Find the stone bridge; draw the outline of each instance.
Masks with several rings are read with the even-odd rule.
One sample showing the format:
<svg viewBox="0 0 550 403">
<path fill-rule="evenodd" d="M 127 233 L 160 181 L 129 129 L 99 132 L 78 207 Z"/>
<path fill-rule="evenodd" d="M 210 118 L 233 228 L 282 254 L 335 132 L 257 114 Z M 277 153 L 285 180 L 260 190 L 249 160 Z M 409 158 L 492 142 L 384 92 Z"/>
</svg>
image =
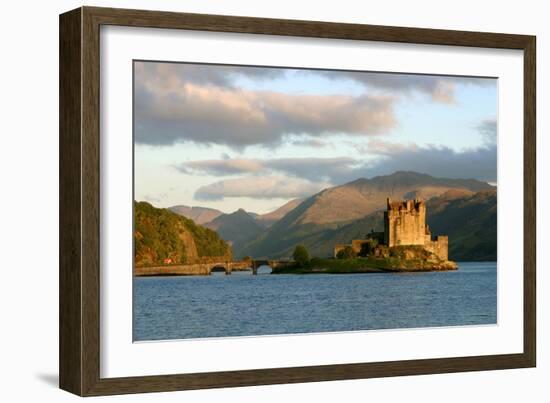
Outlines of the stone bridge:
<svg viewBox="0 0 550 403">
<path fill-rule="evenodd" d="M 234 271 L 252 271 L 252 275 L 256 275 L 259 267 L 264 266 L 268 266 L 274 269 L 281 267 L 285 267 L 294 263 L 294 262 L 286 260 L 254 260 L 230 261 L 219 261 L 181 265 L 169 265 L 145 267 L 134 267 L 134 276 L 175 276 L 198 275 L 209 275 L 213 272 L 225 272 L 226 275 L 230 275 Z"/>
<path fill-rule="evenodd" d="M 294 264 L 294 261 L 286 260 L 267 260 L 254 259 L 256 260 L 252 260 L 252 270 L 254 275 L 258 274 L 257 273 L 257 269 L 262 266 L 269 266 L 273 270 L 277 268 L 286 267 Z"/>
</svg>

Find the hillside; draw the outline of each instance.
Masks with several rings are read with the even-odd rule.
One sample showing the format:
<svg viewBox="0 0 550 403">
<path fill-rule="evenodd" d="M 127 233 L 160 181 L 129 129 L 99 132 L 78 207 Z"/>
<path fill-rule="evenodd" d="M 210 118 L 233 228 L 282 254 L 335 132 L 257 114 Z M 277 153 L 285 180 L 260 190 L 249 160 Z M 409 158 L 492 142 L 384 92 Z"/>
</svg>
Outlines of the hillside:
<svg viewBox="0 0 550 403">
<path fill-rule="evenodd" d="M 464 260 L 496 260 L 497 254 L 497 197 L 495 189 L 464 196 L 448 193 L 432 199 L 427 202 L 427 222 L 433 234 L 447 234 L 450 240 L 449 249 L 449 255 L 450 259 L 459 261 Z"/>
<path fill-rule="evenodd" d="M 415 196 L 427 199 L 440 195 L 451 189 L 457 189 L 475 192 L 494 188 L 484 182 L 471 179 L 467 180 L 461 179 L 437 178 L 429 175 L 412 172 L 399 171 L 390 175 L 375 177 L 371 179 L 361 178 L 343 185 L 326 189 L 313 196 L 314 201 L 297 220 L 294 224 L 305 224 L 309 223 L 322 224 L 350 221 L 361 218 L 375 211 L 385 209 L 387 197 L 398 199 L 410 198 Z"/>
<path fill-rule="evenodd" d="M 164 260 L 169 258 L 174 263 L 190 263 L 202 257 L 231 255 L 231 250 L 228 244 L 220 238 L 216 232 L 196 224 L 192 220 L 176 214 L 167 209 L 159 209 L 146 202 L 134 202 L 134 249 L 136 266 L 143 266 L 163 264 Z"/>
<path fill-rule="evenodd" d="M 271 226 L 277 221 L 281 219 L 282 217 L 295 208 L 304 200 L 302 199 L 295 199 L 286 203 L 280 207 L 273 211 L 269 213 L 258 215 L 255 218 L 262 226 L 267 227 Z"/>
<path fill-rule="evenodd" d="M 212 221 L 205 224 L 206 227 L 217 232 L 219 236 L 232 245 L 233 254 L 236 258 L 241 257 L 240 251 L 243 243 L 248 240 L 253 239 L 263 232 L 263 227 L 248 213 L 241 208 L 233 213 L 220 215 Z"/>
<path fill-rule="evenodd" d="M 250 241 L 244 246 L 242 253 L 257 257 L 289 257 L 295 244 L 302 244 L 310 248 L 312 255 L 331 256 L 333 244 L 364 236 L 365 230 L 382 230 L 382 212 L 385 208 L 387 197 L 398 199 L 414 196 L 431 197 L 438 196 L 450 191 L 460 195 L 470 195 L 476 192 L 495 189 L 487 183 L 475 180 L 436 178 L 428 175 L 411 172 L 397 172 L 391 175 L 366 179 L 362 178 L 344 185 L 326 189 L 302 202 L 256 239 Z"/>
<path fill-rule="evenodd" d="M 167 208 L 171 211 L 179 215 L 183 216 L 192 220 L 196 223 L 200 225 L 204 224 L 213 220 L 224 213 L 220 211 L 215 209 L 210 208 L 200 207 L 193 206 L 193 207 L 182 205 L 178 205 Z"/>
</svg>

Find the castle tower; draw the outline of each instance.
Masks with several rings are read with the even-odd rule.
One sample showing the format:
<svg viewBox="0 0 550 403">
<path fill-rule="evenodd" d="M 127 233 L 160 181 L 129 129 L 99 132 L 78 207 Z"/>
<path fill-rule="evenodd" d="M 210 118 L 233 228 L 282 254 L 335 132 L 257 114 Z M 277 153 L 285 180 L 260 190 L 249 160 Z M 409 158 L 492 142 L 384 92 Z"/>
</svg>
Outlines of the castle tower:
<svg viewBox="0 0 550 403">
<path fill-rule="evenodd" d="M 389 247 L 401 245 L 424 245 L 431 240 L 431 236 L 425 222 L 426 220 L 426 206 L 424 201 L 419 200 L 393 201 L 389 198 L 387 200 L 387 209 L 384 214 L 384 243 Z"/>
</svg>

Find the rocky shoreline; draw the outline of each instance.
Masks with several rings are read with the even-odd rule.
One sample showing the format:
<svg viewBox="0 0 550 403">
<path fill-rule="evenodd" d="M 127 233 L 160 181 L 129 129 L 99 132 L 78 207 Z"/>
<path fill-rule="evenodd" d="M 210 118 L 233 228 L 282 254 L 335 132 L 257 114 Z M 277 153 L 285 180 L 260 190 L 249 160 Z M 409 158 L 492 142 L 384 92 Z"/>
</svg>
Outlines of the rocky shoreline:
<svg viewBox="0 0 550 403">
<path fill-rule="evenodd" d="M 304 266 L 292 266 L 273 270 L 272 274 L 341 274 L 364 273 L 394 273 L 417 272 L 432 272 L 451 271 L 458 270 L 458 265 L 452 261 L 437 261 L 410 259 L 381 258 L 368 257 L 364 258 L 342 259 L 324 259 L 314 258 Z"/>
</svg>

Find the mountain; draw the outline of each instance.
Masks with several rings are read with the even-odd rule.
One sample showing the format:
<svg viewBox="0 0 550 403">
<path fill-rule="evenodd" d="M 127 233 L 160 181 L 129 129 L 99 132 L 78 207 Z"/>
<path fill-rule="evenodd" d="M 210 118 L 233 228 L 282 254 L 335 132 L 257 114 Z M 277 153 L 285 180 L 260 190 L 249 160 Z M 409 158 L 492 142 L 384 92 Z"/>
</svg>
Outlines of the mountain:
<svg viewBox="0 0 550 403">
<path fill-rule="evenodd" d="M 219 216 L 210 222 L 205 224 L 206 227 L 217 232 L 223 239 L 232 245 L 233 253 L 236 258 L 241 257 L 240 251 L 243 243 L 248 240 L 253 239 L 263 232 L 263 227 L 248 213 L 244 209 L 240 209 L 230 214 L 224 214 Z"/>
<path fill-rule="evenodd" d="M 302 199 L 295 199 L 286 203 L 272 212 L 256 216 L 255 218 L 259 223 L 265 227 L 268 227 L 272 225 L 277 221 L 281 219 L 282 217 L 295 208 L 304 200 Z"/>
<path fill-rule="evenodd" d="M 274 224 L 256 239 L 249 241 L 242 249 L 242 253 L 256 257 L 289 257 L 295 245 L 302 244 L 309 248 L 312 255 L 331 256 L 333 244 L 342 240 L 347 242 L 354 237 L 363 237 L 366 231 L 382 229 L 381 213 L 386 208 L 386 197 L 401 199 L 412 196 L 437 197 L 449 191 L 464 195 L 495 189 L 487 183 L 472 179 L 459 179 L 437 178 L 424 174 L 400 171 L 390 175 L 366 179 L 362 178 L 340 186 L 326 189 L 305 200 Z"/>
<path fill-rule="evenodd" d="M 383 222 L 383 211 L 376 211 L 363 218 L 354 221 L 345 225 L 325 228 L 317 230 L 313 230 L 310 235 L 301 237 L 300 244 L 304 245 L 309 252 L 311 256 L 324 257 L 329 257 L 333 256 L 334 245 L 338 243 L 345 244 L 349 243 L 353 239 L 358 239 L 365 238 L 366 235 L 371 232 L 383 231 L 384 227 Z M 294 245 L 290 245 L 280 256 L 290 257 L 294 249 Z"/>
<path fill-rule="evenodd" d="M 231 260 L 231 249 L 227 243 L 219 237 L 216 232 L 196 224 L 193 220 L 179 215 L 167 209 L 159 209 L 146 202 L 134 202 L 134 249 L 136 266 L 146 266 L 163 264 L 166 259 L 170 259 L 172 263 L 190 263 L 204 257 L 215 256 L 225 256 Z"/>
<path fill-rule="evenodd" d="M 497 256 L 497 197 L 496 190 L 488 190 L 468 195 L 459 195 L 448 192 L 438 197 L 433 198 L 427 202 L 427 222 L 433 234 L 447 234 L 449 238 L 449 259 L 460 261 L 469 260 L 483 261 L 488 260 L 496 260 Z"/>
<path fill-rule="evenodd" d="M 201 225 L 211 221 L 217 217 L 223 214 L 221 211 L 214 209 L 210 208 L 200 207 L 193 206 L 193 207 L 182 205 L 178 205 L 167 208 L 171 211 L 175 213 L 190 219 L 196 223 Z"/>
<path fill-rule="evenodd" d="M 429 175 L 412 172 L 399 171 L 390 175 L 375 177 L 371 179 L 362 178 L 340 186 L 326 189 L 314 196 L 315 200 L 311 205 L 298 219 L 297 224 L 304 224 L 309 223 L 322 224 L 349 221 L 363 217 L 377 210 L 384 209 L 386 205 L 386 198 L 403 199 L 416 196 L 426 199 L 442 194 L 451 189 L 458 189 L 476 192 L 494 188 L 487 183 L 472 179 L 467 180 L 461 179 L 437 178 Z"/>
</svg>

